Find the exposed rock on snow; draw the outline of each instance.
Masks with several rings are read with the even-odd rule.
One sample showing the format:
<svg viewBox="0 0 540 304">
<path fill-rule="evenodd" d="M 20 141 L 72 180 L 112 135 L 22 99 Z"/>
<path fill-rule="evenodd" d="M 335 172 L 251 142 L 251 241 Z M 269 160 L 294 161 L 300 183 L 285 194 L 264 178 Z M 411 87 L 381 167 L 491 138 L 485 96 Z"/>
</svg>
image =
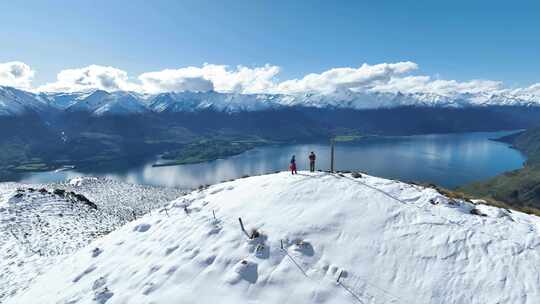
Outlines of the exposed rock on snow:
<svg viewBox="0 0 540 304">
<path fill-rule="evenodd" d="M 538 303 L 540 299 L 540 275 L 537 267 L 540 254 L 539 218 L 514 211 L 501 218 L 498 208 L 457 201 L 452 203 L 433 189 L 367 176 L 353 178 L 351 174 L 301 173 L 294 175 L 283 173 L 241 179 L 212 186 L 173 201 L 166 207 L 167 213 L 149 214 L 101 238 L 62 261 L 37 279 L 33 286 L 7 303 L 304 303 Z M 240 216 L 247 232 L 256 229 L 260 235 L 250 239 L 237 223 Z M 487 216 L 470 215 L 472 208 L 479 208 Z"/>
</svg>

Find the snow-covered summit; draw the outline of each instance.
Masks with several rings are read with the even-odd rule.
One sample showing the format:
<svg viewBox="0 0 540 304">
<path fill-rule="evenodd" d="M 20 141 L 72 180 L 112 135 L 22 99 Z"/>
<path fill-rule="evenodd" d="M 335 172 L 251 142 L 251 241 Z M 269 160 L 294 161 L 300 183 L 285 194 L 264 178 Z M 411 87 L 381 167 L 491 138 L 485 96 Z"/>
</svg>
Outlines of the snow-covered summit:
<svg viewBox="0 0 540 304">
<path fill-rule="evenodd" d="M 279 107 L 284 105 L 282 101 L 283 95 L 261 94 L 248 94 L 220 93 L 211 91 L 209 92 L 177 92 L 163 93 L 152 97 L 149 101 L 149 105 L 150 109 L 156 112 L 192 112 L 202 110 L 211 109 L 223 112 L 254 111 L 263 110 Z"/>
<path fill-rule="evenodd" d="M 540 299 L 540 277 L 537 264 L 540 253 L 539 218 L 525 214 L 449 199 L 432 189 L 364 175 L 299 172 L 295 177 L 286 172 L 242 179 L 212 186 L 177 199 L 165 208 L 141 218 L 98 240 L 61 262 L 39 278 L 29 289 L 7 303 L 305 303 L 538 303 Z M 241 229 L 239 217 L 245 229 Z"/>
<path fill-rule="evenodd" d="M 65 109 L 69 112 L 89 112 L 97 116 L 100 116 L 108 114 L 137 114 L 147 112 L 147 108 L 137 95 L 129 92 L 120 91 L 111 93 L 100 90 L 96 90 L 89 94 L 81 96 L 72 104 Z"/>
</svg>

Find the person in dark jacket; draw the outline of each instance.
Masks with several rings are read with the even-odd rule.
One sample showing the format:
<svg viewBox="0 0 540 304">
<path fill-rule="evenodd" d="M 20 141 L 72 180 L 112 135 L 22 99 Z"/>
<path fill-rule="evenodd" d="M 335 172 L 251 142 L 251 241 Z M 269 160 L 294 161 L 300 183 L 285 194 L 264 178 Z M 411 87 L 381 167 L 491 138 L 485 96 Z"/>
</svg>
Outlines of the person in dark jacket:
<svg viewBox="0 0 540 304">
<path fill-rule="evenodd" d="M 295 155 L 293 155 L 290 162 L 290 168 L 292 175 L 297 174 L 297 169 L 296 164 Z"/>
<path fill-rule="evenodd" d="M 315 172 L 315 164 L 316 156 L 313 151 L 312 151 L 309 156 L 308 159 L 309 157 L 310 171 L 311 172 Z"/>
</svg>

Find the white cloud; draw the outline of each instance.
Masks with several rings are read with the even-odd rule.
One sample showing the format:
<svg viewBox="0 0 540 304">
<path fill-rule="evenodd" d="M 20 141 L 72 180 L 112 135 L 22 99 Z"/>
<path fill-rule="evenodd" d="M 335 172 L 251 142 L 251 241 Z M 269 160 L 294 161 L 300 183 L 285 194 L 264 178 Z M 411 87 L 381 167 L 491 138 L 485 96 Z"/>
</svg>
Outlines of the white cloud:
<svg viewBox="0 0 540 304">
<path fill-rule="evenodd" d="M 225 65 L 204 64 L 202 67 L 189 67 L 171 70 L 170 69 L 154 72 L 145 73 L 139 76 L 143 89 L 150 92 L 177 91 L 204 91 L 215 90 L 221 92 L 254 93 L 267 92 L 275 86 L 275 82 L 274 78 L 280 71 L 279 67 L 275 66 L 267 65 L 260 67 L 251 68 L 243 66 L 238 66 L 232 69 Z"/>
<path fill-rule="evenodd" d="M 200 69 L 195 67 L 186 67 L 188 68 L 174 69 L 168 69 L 156 72 L 150 72 L 141 74 L 138 78 L 142 83 L 143 90 L 154 93 L 169 91 L 193 91 L 202 92 L 214 90 L 213 82 L 205 78 L 200 71 Z"/>
<path fill-rule="evenodd" d="M 381 92 L 385 92 L 420 93 L 429 93 L 447 96 L 453 96 L 458 94 L 469 93 L 475 94 L 482 93 L 493 93 L 500 92 L 503 88 L 501 82 L 488 80 L 473 80 L 465 82 L 460 82 L 453 80 L 441 80 L 439 79 L 433 80 L 428 76 L 409 76 L 405 77 L 394 77 L 387 81 L 371 88 L 370 91 Z"/>
<path fill-rule="evenodd" d="M 30 89 L 32 80 L 34 76 L 35 71 L 31 69 L 28 65 L 22 62 L 14 61 L 12 62 L 0 63 L 0 85 L 9 86 L 24 89 Z"/>
<path fill-rule="evenodd" d="M 518 88 L 511 91 L 512 94 L 519 95 L 530 95 L 539 96 L 540 98 L 540 83 L 536 83 L 526 88 Z"/>
<path fill-rule="evenodd" d="M 187 67 L 143 73 L 136 78 L 130 78 L 126 71 L 108 66 L 91 65 L 87 67 L 63 70 L 58 73 L 56 81 L 38 87 L 36 91 L 80 91 L 92 89 L 101 89 L 109 91 L 123 90 L 150 93 L 156 93 L 170 91 L 208 91 L 244 93 L 274 93 L 293 94 L 316 93 L 326 94 L 341 90 L 350 90 L 363 92 L 428 93 L 451 97 L 465 93 L 485 95 L 504 93 L 518 97 L 527 95 L 527 98 L 540 98 L 540 82 L 527 87 L 508 89 L 499 81 L 483 80 L 462 81 L 437 79 L 424 75 L 409 75 L 419 67 L 415 62 L 408 62 L 386 63 L 371 65 L 365 63 L 357 68 L 346 67 L 330 69 L 321 73 L 312 73 L 301 78 L 279 82 L 277 78 L 281 67 L 268 64 L 257 67 L 237 66 L 231 67 L 225 65 L 205 64 L 200 67 Z M 0 63 L 0 85 L 11 86 L 28 90 L 32 90 L 31 82 L 35 73 L 29 66 L 21 62 Z"/>
<path fill-rule="evenodd" d="M 109 91 L 125 90 L 132 91 L 136 91 L 140 90 L 137 84 L 129 82 L 128 75 L 125 71 L 113 67 L 107 66 L 92 65 L 82 68 L 70 69 L 62 70 L 57 76 L 57 81 L 52 83 L 48 83 L 38 88 L 39 91 L 70 91 L 82 91 L 90 89 L 101 89 Z"/>
<path fill-rule="evenodd" d="M 387 63 L 372 65 L 364 64 L 358 68 L 337 68 L 331 69 L 320 74 L 307 74 L 304 78 L 285 81 L 279 84 L 276 89 L 279 93 L 298 93 L 313 92 L 328 93 L 342 89 L 353 89 L 360 90 L 370 88 L 379 84 L 383 84 L 390 80 L 394 76 L 405 73 L 418 69 L 418 64 L 411 62 L 400 62 L 396 63 Z"/>
</svg>

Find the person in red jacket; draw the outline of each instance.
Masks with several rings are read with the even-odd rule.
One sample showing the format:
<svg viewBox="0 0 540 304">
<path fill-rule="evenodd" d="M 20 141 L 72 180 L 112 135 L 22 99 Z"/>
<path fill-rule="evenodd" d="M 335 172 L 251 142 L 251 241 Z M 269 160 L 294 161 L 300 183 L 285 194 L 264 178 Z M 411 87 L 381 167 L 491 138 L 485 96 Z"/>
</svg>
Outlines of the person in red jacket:
<svg viewBox="0 0 540 304">
<path fill-rule="evenodd" d="M 290 162 L 290 168 L 292 175 L 297 174 L 297 170 L 295 158 L 295 155 L 293 155 Z"/>
<path fill-rule="evenodd" d="M 308 159 L 309 157 L 310 171 L 311 172 L 315 172 L 315 164 L 316 156 L 313 151 L 312 151 L 309 156 Z"/>
</svg>

